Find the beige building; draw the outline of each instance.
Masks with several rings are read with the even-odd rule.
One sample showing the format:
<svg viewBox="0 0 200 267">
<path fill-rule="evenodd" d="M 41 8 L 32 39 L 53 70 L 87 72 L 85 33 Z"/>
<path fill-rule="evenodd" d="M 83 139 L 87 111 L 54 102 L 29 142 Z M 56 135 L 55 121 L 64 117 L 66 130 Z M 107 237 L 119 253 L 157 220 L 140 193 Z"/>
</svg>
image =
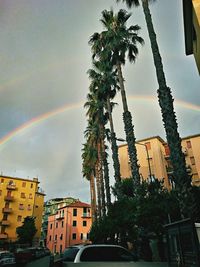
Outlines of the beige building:
<svg viewBox="0 0 200 267">
<path fill-rule="evenodd" d="M 164 183 L 165 187 L 170 188 L 171 186 L 170 178 L 171 178 L 173 171 L 170 160 L 170 152 L 167 144 L 162 138 L 158 136 L 148 138 L 136 141 L 136 145 L 138 160 L 139 170 L 141 178 L 145 180 L 149 177 L 155 177 L 159 179 L 164 179 Z M 199 135 L 189 136 L 182 139 L 182 149 L 185 156 L 187 167 L 188 172 L 192 175 L 192 181 L 194 185 L 200 185 L 200 133 Z M 120 170 L 122 178 L 127 178 L 131 176 L 131 171 L 127 144 L 119 145 L 119 152 Z"/>
<path fill-rule="evenodd" d="M 184 22 L 185 42 L 185 47 L 186 55 L 189 55 L 194 54 L 194 55 L 199 73 L 200 73 L 200 0 L 183 0 L 183 12 Z"/>
<path fill-rule="evenodd" d="M 42 216 L 43 211 L 44 199 L 45 194 L 39 187 L 39 182 L 37 178 L 30 179 L 26 179 L 6 176 L 1 175 L 0 178 L 0 241 L 4 241 L 8 242 L 16 241 L 17 237 L 16 228 L 22 225 L 24 218 L 28 216 L 32 216 L 36 218 L 35 223 L 37 230 L 34 241 L 37 243 L 39 240 L 41 232 Z"/>
</svg>

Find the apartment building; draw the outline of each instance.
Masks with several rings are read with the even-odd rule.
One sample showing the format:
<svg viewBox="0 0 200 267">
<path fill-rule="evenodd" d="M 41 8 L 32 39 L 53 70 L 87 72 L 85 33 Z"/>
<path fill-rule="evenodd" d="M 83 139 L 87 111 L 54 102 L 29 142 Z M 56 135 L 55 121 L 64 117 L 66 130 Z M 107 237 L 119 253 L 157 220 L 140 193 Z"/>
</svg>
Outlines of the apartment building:
<svg viewBox="0 0 200 267">
<path fill-rule="evenodd" d="M 200 75 L 200 0 L 183 0 L 183 12 L 184 22 L 185 42 L 185 47 L 186 55 L 189 55 L 194 54 L 194 55 L 199 73 Z"/>
<path fill-rule="evenodd" d="M 55 198 L 47 200 L 44 204 L 44 207 L 42 221 L 42 226 L 41 237 L 40 241 L 41 245 L 46 246 L 46 242 L 48 226 L 48 217 L 57 213 L 58 209 L 67 205 L 75 202 L 79 200 L 76 199 L 71 197 L 62 197 L 60 198 Z"/>
<path fill-rule="evenodd" d="M 28 179 L 19 178 L 1 175 L 0 178 L 0 241 L 12 242 L 17 240 L 16 228 L 22 225 L 24 218 L 28 216 L 32 216 L 35 217 L 35 223 L 37 230 L 34 240 L 36 244 L 39 240 L 41 231 L 42 218 L 44 199 L 45 194 L 39 187 L 39 183 L 38 178 Z"/>
<path fill-rule="evenodd" d="M 67 205 L 64 207 L 59 208 L 56 214 L 49 216 L 48 221 L 47 244 L 46 244 L 52 253 L 60 253 L 64 251 L 64 249 L 72 245 L 84 243 L 89 242 L 89 233 L 91 226 L 91 207 L 89 204 L 81 202 L 82 201 L 77 201 L 77 202 Z"/>
<path fill-rule="evenodd" d="M 164 179 L 164 184 L 166 188 L 170 188 L 172 183 L 173 175 L 173 170 L 172 165 L 170 159 L 170 151 L 168 146 L 166 142 L 159 136 L 155 136 L 140 140 L 136 141 L 136 145 L 138 160 L 139 170 L 141 178 L 145 180 L 149 177 L 155 177 L 159 179 Z M 181 143 L 183 152 L 185 156 L 187 170 L 190 175 L 192 175 L 192 184 L 199 186 L 200 184 L 200 134 L 189 136 L 183 138 Z M 119 152 L 120 170 L 122 178 L 127 178 L 131 177 L 131 171 L 127 144 L 119 145 Z"/>
</svg>

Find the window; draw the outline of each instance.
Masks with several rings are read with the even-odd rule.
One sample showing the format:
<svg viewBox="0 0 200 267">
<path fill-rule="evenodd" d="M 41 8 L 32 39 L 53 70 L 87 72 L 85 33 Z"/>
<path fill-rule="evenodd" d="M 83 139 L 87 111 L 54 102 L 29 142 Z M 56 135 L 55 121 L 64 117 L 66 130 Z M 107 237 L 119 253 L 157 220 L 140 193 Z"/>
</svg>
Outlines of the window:
<svg viewBox="0 0 200 267">
<path fill-rule="evenodd" d="M 64 239 L 63 238 L 63 234 L 60 235 L 60 240 Z"/>
<path fill-rule="evenodd" d="M 83 237 L 83 233 L 81 233 L 80 238 L 82 241 Z"/>
<path fill-rule="evenodd" d="M 186 141 L 187 147 L 188 149 L 191 148 L 191 141 Z"/>
<path fill-rule="evenodd" d="M 34 198 L 32 197 L 32 193 L 29 194 L 29 199 L 30 199 Z"/>
<path fill-rule="evenodd" d="M 56 228 L 58 228 L 58 222 L 56 222 Z"/>
<path fill-rule="evenodd" d="M 73 233 L 72 235 L 72 239 L 75 240 L 76 240 L 76 233 Z"/>
<path fill-rule="evenodd" d="M 83 226 L 86 227 L 87 225 L 87 221 L 83 221 Z"/>
<path fill-rule="evenodd" d="M 52 224 L 50 224 L 50 229 L 52 229 Z"/>
<path fill-rule="evenodd" d="M 31 183 L 31 188 L 33 188 L 33 183 Z"/>
<path fill-rule="evenodd" d="M 62 251 L 62 245 L 60 245 L 60 254 Z"/>
<path fill-rule="evenodd" d="M 150 142 L 146 142 L 145 145 L 148 151 L 149 150 L 151 149 L 151 143 Z"/>
<path fill-rule="evenodd" d="M 49 241 L 51 241 L 51 234 L 49 237 Z"/>
<path fill-rule="evenodd" d="M 96 261 L 100 262 L 107 261 L 115 261 L 119 262 L 134 261 L 134 256 L 128 251 L 122 248 L 114 247 L 105 247 L 101 246 L 103 247 L 86 247 L 80 257 L 80 261 L 87 262 Z"/>
<path fill-rule="evenodd" d="M 19 204 L 19 210 L 24 210 L 24 205 L 23 204 Z"/>
<path fill-rule="evenodd" d="M 64 221 L 62 221 L 61 223 L 62 229 L 64 226 Z"/>
<path fill-rule="evenodd" d="M 4 183 L 4 179 L 2 177 L 1 182 L 2 183 Z"/>
<path fill-rule="evenodd" d="M 77 209 L 73 209 L 73 216 L 77 216 Z"/>
<path fill-rule="evenodd" d="M 22 216 L 20 215 L 18 215 L 17 220 L 17 222 L 21 222 L 22 220 Z"/>
<path fill-rule="evenodd" d="M 21 198 L 25 198 L 25 193 L 22 192 L 21 194 Z"/>
<path fill-rule="evenodd" d="M 194 157 L 190 157 L 191 164 L 194 165 L 195 165 L 195 158 Z"/>
<path fill-rule="evenodd" d="M 55 240 L 57 240 L 57 235 L 55 235 Z"/>
<path fill-rule="evenodd" d="M 85 206 L 83 209 L 83 213 L 87 213 L 87 208 Z"/>
<path fill-rule="evenodd" d="M 28 205 L 28 209 L 30 212 L 31 208 L 31 205 L 29 203 Z"/>
<path fill-rule="evenodd" d="M 22 182 L 22 187 L 26 187 L 26 182 Z"/>
<path fill-rule="evenodd" d="M 73 221 L 72 225 L 75 226 L 77 226 L 77 221 Z"/>
</svg>

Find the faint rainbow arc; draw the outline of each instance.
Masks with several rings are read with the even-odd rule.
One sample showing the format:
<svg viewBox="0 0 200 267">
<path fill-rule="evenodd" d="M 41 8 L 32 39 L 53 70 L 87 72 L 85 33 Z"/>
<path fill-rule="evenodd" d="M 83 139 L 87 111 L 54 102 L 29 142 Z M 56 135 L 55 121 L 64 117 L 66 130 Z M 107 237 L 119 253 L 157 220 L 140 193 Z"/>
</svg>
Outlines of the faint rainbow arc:
<svg viewBox="0 0 200 267">
<path fill-rule="evenodd" d="M 33 118 L 27 122 L 14 129 L 14 130 L 10 132 L 0 139 L 0 146 L 6 143 L 15 136 L 25 130 L 33 127 L 38 124 L 39 124 L 44 121 L 57 115 L 67 111 L 77 109 L 75 108 L 79 108 L 84 104 L 81 102 L 77 103 L 71 104 L 70 105 L 68 104 L 58 108 L 45 113 L 43 113 L 43 114 Z"/>
<path fill-rule="evenodd" d="M 14 130 L 10 132 L 0 139 L 0 147 L 18 134 L 25 130 L 33 127 L 38 124 L 39 124 L 48 119 L 62 113 L 67 111 L 72 110 L 79 108 L 83 106 L 84 102 L 77 102 L 79 103 L 68 104 L 53 110 L 45 113 L 34 118 L 14 129 Z M 180 100 L 175 100 L 175 105 L 181 106 L 181 107 L 195 111 L 200 111 L 200 106 L 196 105 Z M 157 97 L 146 95 L 131 95 L 127 97 L 129 98 L 127 99 L 134 100 L 142 100 L 153 101 L 157 100 Z"/>
</svg>

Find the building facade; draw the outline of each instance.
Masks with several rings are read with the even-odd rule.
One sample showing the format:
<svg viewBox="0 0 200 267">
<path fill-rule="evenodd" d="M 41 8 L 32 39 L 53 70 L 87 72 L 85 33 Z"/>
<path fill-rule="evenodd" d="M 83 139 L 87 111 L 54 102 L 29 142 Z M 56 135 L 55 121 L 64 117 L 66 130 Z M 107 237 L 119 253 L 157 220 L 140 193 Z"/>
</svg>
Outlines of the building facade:
<svg viewBox="0 0 200 267">
<path fill-rule="evenodd" d="M 59 208 L 56 214 L 49 216 L 48 221 L 47 244 L 46 244 L 52 253 L 59 253 L 63 252 L 65 248 L 76 244 L 80 244 L 84 243 L 89 242 L 89 233 L 91 226 L 91 207 L 89 204 L 81 202 L 82 201 L 77 201 L 77 202 L 67 205 L 64 207 Z"/>
<path fill-rule="evenodd" d="M 168 146 L 166 142 L 159 136 L 155 136 L 137 141 L 136 145 L 138 160 L 139 170 L 141 179 L 145 180 L 151 177 L 155 177 L 159 179 L 159 180 L 164 179 L 164 186 L 169 189 L 172 185 L 173 177 L 173 170 L 172 165 L 170 159 L 170 151 Z M 200 134 L 197 135 L 189 136 L 182 138 L 182 150 L 185 156 L 187 170 L 190 175 L 192 175 L 192 181 L 193 185 L 199 186 L 200 184 Z M 122 178 L 127 178 L 131 177 L 131 171 L 127 144 L 119 145 L 119 152 L 120 170 Z"/>
<path fill-rule="evenodd" d="M 61 198 L 54 198 L 49 200 L 44 203 L 44 207 L 42 221 L 42 229 L 40 242 L 42 246 L 46 246 L 46 242 L 48 226 L 48 217 L 57 213 L 58 209 L 65 206 L 69 204 L 71 204 L 77 201 L 78 200 L 71 197 L 63 197 Z"/>
<path fill-rule="evenodd" d="M 0 176 L 0 240 L 8 242 L 12 242 L 17 240 L 16 228 L 22 225 L 24 218 L 28 216 L 32 216 L 35 217 L 35 224 L 37 231 L 34 240 L 37 243 L 39 240 L 41 232 L 42 218 L 44 199 L 45 194 L 39 187 L 39 182 L 37 178 L 33 178 L 32 180 L 20 178 L 5 176 Z"/>
<path fill-rule="evenodd" d="M 200 75 L 200 0 L 183 0 L 183 13 L 184 21 L 185 41 L 185 47 L 186 55 L 189 55 L 194 54 L 195 59 L 199 73 Z"/>
</svg>

